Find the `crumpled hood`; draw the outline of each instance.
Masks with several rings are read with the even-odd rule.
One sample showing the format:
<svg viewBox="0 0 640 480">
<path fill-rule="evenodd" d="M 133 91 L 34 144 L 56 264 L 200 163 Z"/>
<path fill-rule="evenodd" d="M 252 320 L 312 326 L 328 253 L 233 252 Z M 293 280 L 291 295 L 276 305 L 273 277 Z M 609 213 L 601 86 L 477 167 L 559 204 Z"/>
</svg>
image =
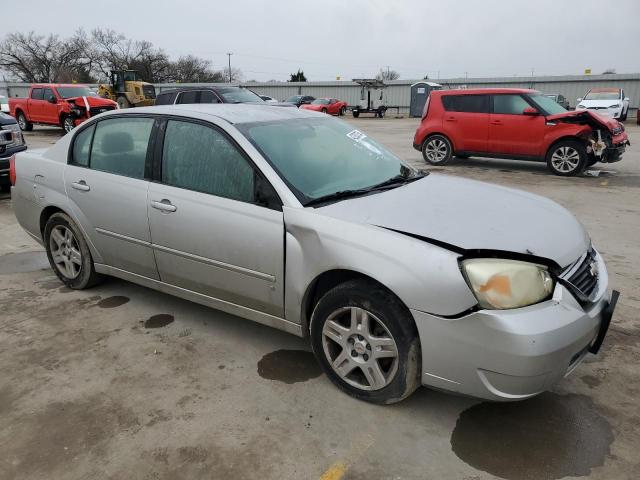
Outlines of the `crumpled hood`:
<svg viewBox="0 0 640 480">
<path fill-rule="evenodd" d="M 395 189 L 362 197 L 345 200 L 316 209 L 317 213 L 344 220 L 374 225 L 438 241 L 466 250 L 496 250 L 528 254 L 549 259 L 564 267 L 573 262 L 589 248 L 590 240 L 584 228 L 569 211 L 549 199 L 522 191 L 475 181 L 448 176 L 431 174 L 425 178 Z"/>
<path fill-rule="evenodd" d="M 576 110 L 568 112 L 546 116 L 546 120 L 550 121 L 559 120 L 566 118 L 578 118 L 580 117 L 589 118 L 595 121 L 605 127 L 612 132 L 620 127 L 620 123 L 616 120 L 612 118 L 603 116 L 588 110 Z"/>
<path fill-rule="evenodd" d="M 117 103 L 109 99 L 98 97 L 89 96 L 85 97 L 80 97 L 70 98 L 66 100 L 70 103 L 74 103 L 80 107 L 85 108 L 84 98 L 86 98 L 90 108 L 97 107 L 114 107 Z"/>
</svg>

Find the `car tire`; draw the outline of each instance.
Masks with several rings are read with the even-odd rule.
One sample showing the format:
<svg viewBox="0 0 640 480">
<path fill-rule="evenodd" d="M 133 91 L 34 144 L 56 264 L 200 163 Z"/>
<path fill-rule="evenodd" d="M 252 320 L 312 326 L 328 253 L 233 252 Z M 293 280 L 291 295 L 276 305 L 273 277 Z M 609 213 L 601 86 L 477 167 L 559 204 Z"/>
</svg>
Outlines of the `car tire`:
<svg viewBox="0 0 640 480">
<path fill-rule="evenodd" d="M 313 311 L 310 329 L 312 348 L 324 372 L 335 385 L 348 394 L 358 399 L 379 404 L 390 404 L 400 401 L 410 395 L 420 384 L 421 361 L 420 344 L 416 326 L 408 310 L 396 296 L 380 285 L 372 281 L 352 280 L 339 285 L 330 290 L 319 300 Z"/>
<path fill-rule="evenodd" d="M 622 112 L 619 121 L 622 122 L 627 120 L 628 111 L 628 107 L 626 111 L 622 114 Z"/>
<path fill-rule="evenodd" d="M 354 109 L 352 112 L 352 114 L 354 118 L 358 118 L 360 113 L 359 110 Z"/>
<path fill-rule="evenodd" d="M 60 280 L 69 288 L 81 290 L 95 285 L 101 281 L 102 277 L 95 270 L 94 263 L 86 241 L 80 229 L 70 217 L 64 213 L 58 212 L 52 215 L 46 223 L 44 231 L 44 241 L 49 262 L 53 270 Z"/>
<path fill-rule="evenodd" d="M 117 103 L 119 108 L 122 109 L 126 109 L 131 107 L 132 106 L 128 99 L 124 96 L 119 96 L 117 99 Z"/>
<path fill-rule="evenodd" d="M 75 127 L 75 125 L 73 117 L 69 116 L 64 116 L 62 122 L 62 127 L 66 134 L 67 133 L 71 132 Z"/>
<path fill-rule="evenodd" d="M 574 176 L 583 172 L 587 165 L 587 154 L 585 146 L 581 142 L 574 140 L 561 140 L 553 145 L 548 151 L 546 157 L 547 165 L 550 171 L 555 174 L 561 176 Z"/>
<path fill-rule="evenodd" d="M 347 111 L 346 107 L 342 106 L 339 112 L 339 116 L 343 116 L 346 115 L 346 111 Z"/>
<path fill-rule="evenodd" d="M 321 113 L 326 114 L 327 114 L 327 110 L 326 108 L 322 108 L 321 111 Z"/>
<path fill-rule="evenodd" d="M 33 129 L 33 124 L 27 120 L 24 114 L 25 113 L 19 112 L 16 117 L 17 122 L 19 126 L 22 131 L 32 131 Z"/>
<path fill-rule="evenodd" d="M 423 143 L 421 148 L 424 160 L 433 165 L 443 165 L 447 163 L 451 160 L 453 153 L 451 142 L 443 135 L 437 134 L 427 137 Z"/>
<path fill-rule="evenodd" d="M 382 109 L 378 110 L 378 117 L 382 119 L 383 117 L 384 119 L 385 113 L 385 109 Z"/>
<path fill-rule="evenodd" d="M 469 159 L 470 157 L 470 155 L 466 154 L 455 154 L 455 157 L 458 159 Z"/>
</svg>

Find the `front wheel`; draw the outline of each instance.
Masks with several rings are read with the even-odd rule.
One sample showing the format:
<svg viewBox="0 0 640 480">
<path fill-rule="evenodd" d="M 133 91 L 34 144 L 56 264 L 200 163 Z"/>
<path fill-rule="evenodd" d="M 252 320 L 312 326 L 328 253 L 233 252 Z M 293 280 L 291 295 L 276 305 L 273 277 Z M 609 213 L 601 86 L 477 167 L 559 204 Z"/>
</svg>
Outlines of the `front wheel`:
<svg viewBox="0 0 640 480">
<path fill-rule="evenodd" d="M 68 215 L 59 212 L 52 215 L 48 220 L 45 226 L 44 233 L 45 246 L 50 264 L 58 278 L 68 287 L 74 289 L 83 289 L 93 286 L 101 280 L 101 276 L 95 271 L 94 264 L 87 243 L 78 227 Z"/>
<path fill-rule="evenodd" d="M 560 176 L 574 176 L 580 174 L 584 170 L 587 165 L 587 154 L 586 149 L 582 143 L 574 140 L 562 140 L 551 147 L 546 155 L 547 165 L 551 172 Z"/>
<path fill-rule="evenodd" d="M 385 109 L 379 109 L 378 112 L 378 117 L 380 118 L 384 118 L 385 114 Z"/>
<path fill-rule="evenodd" d="M 117 100 L 118 107 L 121 109 L 124 109 L 129 108 L 132 106 L 128 99 L 124 96 L 119 96 Z"/>
<path fill-rule="evenodd" d="M 343 116 L 345 115 L 347 110 L 346 107 L 342 106 L 339 112 L 339 116 Z"/>
<path fill-rule="evenodd" d="M 325 114 L 327 114 L 327 110 L 326 108 L 322 108 L 321 112 Z"/>
<path fill-rule="evenodd" d="M 17 115 L 17 121 L 19 128 L 23 131 L 32 131 L 33 129 L 33 124 L 28 121 L 25 116 L 24 113 L 20 112 Z"/>
<path fill-rule="evenodd" d="M 68 133 L 72 131 L 75 127 L 74 119 L 70 116 L 67 116 L 63 118 L 62 127 L 66 133 Z"/>
<path fill-rule="evenodd" d="M 360 111 L 359 113 L 359 111 L 354 109 L 352 112 L 352 114 L 354 118 L 358 118 L 359 116 Z"/>
<path fill-rule="evenodd" d="M 449 162 L 452 157 L 452 147 L 450 141 L 444 135 L 432 135 L 425 140 L 422 146 L 422 153 L 425 161 L 433 165 L 443 165 Z"/>
<path fill-rule="evenodd" d="M 322 297 L 314 309 L 311 325 L 311 340 L 313 350 L 324 372 L 336 386 L 350 395 L 361 400 L 383 404 L 395 403 L 409 396 L 420 384 L 420 346 L 416 327 L 406 307 L 390 292 L 374 282 L 355 280 L 336 286 Z"/>
</svg>

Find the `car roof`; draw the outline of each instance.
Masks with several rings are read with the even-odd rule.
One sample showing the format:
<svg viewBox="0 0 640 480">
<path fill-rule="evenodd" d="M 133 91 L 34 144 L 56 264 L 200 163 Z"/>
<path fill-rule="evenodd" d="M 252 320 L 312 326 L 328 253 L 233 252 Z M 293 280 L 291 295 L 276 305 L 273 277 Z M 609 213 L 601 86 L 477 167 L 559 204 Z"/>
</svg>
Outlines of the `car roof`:
<svg viewBox="0 0 640 480">
<path fill-rule="evenodd" d="M 37 88 L 66 87 L 87 87 L 88 89 L 88 86 L 84 84 L 76 84 L 56 83 L 38 83 L 30 85 L 33 88 Z"/>
<path fill-rule="evenodd" d="M 274 121 L 311 117 L 318 118 L 319 113 L 307 110 L 300 110 L 296 108 L 283 108 L 279 106 L 252 104 L 230 104 L 221 103 L 217 104 L 188 104 L 145 107 L 112 111 L 107 114 L 142 114 L 146 113 L 183 116 L 193 118 L 207 119 L 207 117 L 217 117 L 233 124 Z"/>
<path fill-rule="evenodd" d="M 462 89 L 440 90 L 435 90 L 431 92 L 431 95 L 449 95 L 454 94 L 458 95 L 463 94 L 527 94 L 540 93 L 536 90 L 531 89 L 511 88 L 477 88 L 475 89 Z"/>
<path fill-rule="evenodd" d="M 234 85 L 224 85 L 222 86 L 188 86 L 175 88 L 164 90 L 157 95 L 171 94 L 184 92 L 189 91 L 201 91 L 205 90 L 216 91 L 221 88 L 227 89 L 230 88 L 234 88 L 248 90 L 250 89 Z"/>
</svg>

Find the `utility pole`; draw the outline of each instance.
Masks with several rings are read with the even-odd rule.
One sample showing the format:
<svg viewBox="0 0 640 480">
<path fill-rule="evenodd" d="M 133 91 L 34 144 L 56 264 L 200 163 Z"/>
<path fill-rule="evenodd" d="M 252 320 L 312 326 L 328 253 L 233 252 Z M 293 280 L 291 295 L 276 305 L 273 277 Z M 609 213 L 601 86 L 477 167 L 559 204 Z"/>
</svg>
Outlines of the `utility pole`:
<svg viewBox="0 0 640 480">
<path fill-rule="evenodd" d="M 230 52 L 229 52 L 227 53 L 228 57 L 228 67 L 229 79 L 229 83 L 233 82 L 232 81 L 231 64 L 231 55 L 234 53 Z"/>
</svg>

